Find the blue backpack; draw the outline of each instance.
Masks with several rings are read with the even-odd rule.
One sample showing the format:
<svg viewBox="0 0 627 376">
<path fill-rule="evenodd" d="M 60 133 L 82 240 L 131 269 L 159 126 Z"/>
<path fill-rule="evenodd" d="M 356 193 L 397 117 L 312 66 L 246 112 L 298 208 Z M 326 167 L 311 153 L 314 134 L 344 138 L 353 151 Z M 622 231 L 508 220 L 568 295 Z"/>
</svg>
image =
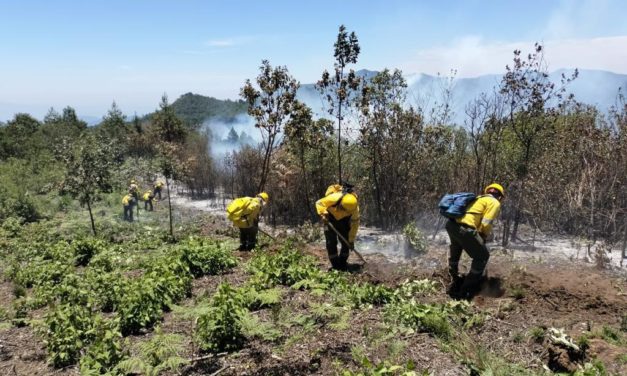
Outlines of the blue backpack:
<svg viewBox="0 0 627 376">
<path fill-rule="evenodd" d="M 453 219 L 462 217 L 466 212 L 467 207 L 477 198 L 477 194 L 466 192 L 458 192 L 460 193 L 445 194 L 440 201 L 438 205 L 440 213 L 445 217 Z"/>
</svg>

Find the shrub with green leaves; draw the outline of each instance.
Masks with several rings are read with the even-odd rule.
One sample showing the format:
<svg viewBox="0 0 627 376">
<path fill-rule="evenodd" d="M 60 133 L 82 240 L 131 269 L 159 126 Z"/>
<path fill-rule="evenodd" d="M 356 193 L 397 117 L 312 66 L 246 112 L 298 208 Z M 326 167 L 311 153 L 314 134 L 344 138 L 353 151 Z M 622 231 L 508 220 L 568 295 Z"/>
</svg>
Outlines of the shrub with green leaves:
<svg viewBox="0 0 627 376">
<path fill-rule="evenodd" d="M 358 308 L 370 305 L 374 305 L 377 306 L 386 304 L 392 301 L 394 293 L 394 290 L 383 285 L 376 285 L 369 283 L 362 283 L 348 285 L 346 291 L 347 296 L 353 308 Z"/>
<path fill-rule="evenodd" d="M 415 223 L 408 223 L 403 229 L 402 232 L 407 243 L 414 251 L 420 253 L 424 253 L 427 249 L 427 245 L 428 245 L 426 237 L 422 231 L 418 229 L 418 228 Z"/>
<path fill-rule="evenodd" d="M 208 311 L 198 317 L 195 336 L 199 346 L 202 350 L 212 352 L 232 351 L 240 348 L 243 344 L 245 340 L 242 324 L 242 319 L 247 312 L 244 306 L 245 302 L 241 294 L 226 283 L 224 283 L 219 286 L 217 291 L 211 301 Z"/>
<path fill-rule="evenodd" d="M 434 334 L 436 336 L 445 339 L 449 339 L 453 332 L 451 322 L 460 321 L 464 320 L 469 316 L 468 309 L 468 302 L 452 301 L 445 304 L 425 304 L 419 303 L 412 299 L 408 301 L 397 301 L 386 306 L 385 315 L 386 319 L 394 323 L 410 329 Z"/>
<path fill-rule="evenodd" d="M 174 372 L 182 366 L 188 363 L 187 359 L 182 358 L 183 349 L 181 336 L 176 334 L 165 334 L 157 327 L 154 336 L 148 341 L 139 344 L 139 355 L 121 361 L 117 366 L 114 371 L 124 374 L 140 374 L 148 376 L 155 376 L 160 375 L 166 371 Z"/>
<path fill-rule="evenodd" d="M 48 353 L 48 359 L 51 364 L 56 367 L 63 367 L 76 363 L 80 357 L 80 352 L 90 341 L 92 334 L 92 328 L 94 320 L 91 310 L 84 306 L 72 304 L 63 304 L 55 307 L 46 315 L 45 324 L 47 329 L 45 335 L 45 343 Z"/>
<path fill-rule="evenodd" d="M 72 242 L 71 247 L 73 251 L 76 266 L 84 266 L 89 263 L 93 256 L 101 252 L 106 249 L 106 244 L 101 240 L 96 239 L 92 238 L 87 238 Z"/>
<path fill-rule="evenodd" d="M 254 275 L 254 279 L 258 284 L 268 286 L 280 285 L 291 286 L 299 282 L 307 280 L 314 282 L 321 281 L 323 272 L 316 266 L 315 260 L 311 257 L 292 249 L 288 245 L 275 254 L 260 253 L 256 253 L 247 266 L 247 270 Z M 305 287 L 302 283 L 300 287 Z"/>
<path fill-rule="evenodd" d="M 230 250 L 225 247 L 223 243 L 203 239 L 195 237 L 191 237 L 187 240 L 177 246 L 177 252 L 181 260 L 188 265 L 190 271 L 194 277 L 199 277 L 203 275 L 215 275 L 223 272 L 237 265 L 237 260 Z"/>
<path fill-rule="evenodd" d="M 164 302 L 163 297 L 158 294 L 155 288 L 155 282 L 149 278 L 140 278 L 129 283 L 126 287 L 119 303 L 119 307 L 117 313 L 120 319 L 120 326 L 121 332 L 125 335 L 137 333 L 143 328 L 149 327 L 162 317 L 162 309 Z"/>
<path fill-rule="evenodd" d="M 122 340 L 122 336 L 119 329 L 119 319 L 107 321 L 101 319 L 100 316 L 96 316 L 93 331 L 93 339 L 91 343 L 80 360 L 80 367 L 81 375 L 87 376 L 106 375 L 116 374 L 115 369 L 118 363 L 124 359 L 128 354 L 124 350 Z"/>
</svg>

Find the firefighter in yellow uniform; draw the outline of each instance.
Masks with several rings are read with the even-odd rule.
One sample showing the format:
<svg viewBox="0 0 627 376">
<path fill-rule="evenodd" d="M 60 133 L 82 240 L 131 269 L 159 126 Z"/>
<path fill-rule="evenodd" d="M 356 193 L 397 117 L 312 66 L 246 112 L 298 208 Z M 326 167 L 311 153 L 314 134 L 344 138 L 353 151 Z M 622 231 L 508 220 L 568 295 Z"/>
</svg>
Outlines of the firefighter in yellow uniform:
<svg viewBox="0 0 627 376">
<path fill-rule="evenodd" d="M 336 184 L 328 187 L 324 197 L 320 199 L 316 202 L 316 211 L 325 224 L 325 231 L 324 231 L 328 256 L 333 268 L 339 270 L 346 270 L 350 250 L 354 248 L 354 242 L 358 230 L 360 219 L 358 200 L 357 196 L 353 191 L 351 186 L 347 184 L 343 185 Z M 348 240 L 348 244 L 338 236 L 331 226 L 345 239 Z M 337 247 L 339 241 L 341 244 L 339 255 Z"/>
<path fill-rule="evenodd" d="M 153 191 L 155 196 L 158 196 L 158 200 L 162 200 L 162 198 L 161 194 L 164 183 L 161 181 L 157 181 L 154 185 L 154 189 Z"/>
<path fill-rule="evenodd" d="M 123 207 L 123 214 L 124 220 L 126 220 L 132 222 L 133 220 L 133 196 L 130 194 L 128 194 L 123 197 L 122 201 Z"/>
<path fill-rule="evenodd" d="M 152 190 L 148 190 L 143 194 L 144 208 L 144 209 L 149 211 L 153 211 L 153 201 L 155 197 L 153 192 Z"/>
<path fill-rule="evenodd" d="M 269 195 L 265 192 L 261 192 L 255 197 L 241 197 L 234 200 L 227 206 L 227 218 L 233 222 L 234 226 L 238 227 L 240 232 L 240 251 L 250 251 L 256 246 L 258 230 L 259 217 L 264 206 L 268 203 Z"/>
<path fill-rule="evenodd" d="M 471 269 L 465 278 L 459 291 L 451 291 L 461 298 L 470 298 L 476 293 L 483 278 L 490 255 L 485 243 L 492 230 L 493 222 L 499 215 L 501 206 L 500 201 L 506 196 L 503 187 L 499 184 L 494 183 L 489 185 L 484 189 L 484 193 L 468 206 L 463 216 L 457 219 L 447 221 L 446 230 L 450 239 L 449 272 L 453 280 L 453 286 L 458 285 L 461 279 L 458 273 L 458 265 L 463 249 L 472 258 Z"/>
</svg>

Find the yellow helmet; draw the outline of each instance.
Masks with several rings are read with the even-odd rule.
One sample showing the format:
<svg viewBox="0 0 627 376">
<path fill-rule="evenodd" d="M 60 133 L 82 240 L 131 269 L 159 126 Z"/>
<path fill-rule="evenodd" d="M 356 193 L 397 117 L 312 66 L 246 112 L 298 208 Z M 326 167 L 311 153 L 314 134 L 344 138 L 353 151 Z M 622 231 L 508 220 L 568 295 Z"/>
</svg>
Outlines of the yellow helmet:
<svg viewBox="0 0 627 376">
<path fill-rule="evenodd" d="M 341 205 L 346 211 L 351 212 L 355 211 L 358 205 L 357 198 L 354 194 L 350 193 L 343 195 L 343 197 L 341 203 Z"/>
<path fill-rule="evenodd" d="M 489 189 L 495 189 L 500 192 L 501 196 L 505 198 L 505 194 L 504 189 L 501 185 L 496 183 L 493 183 L 489 185 L 484 189 L 484 194 L 487 194 Z"/>
<path fill-rule="evenodd" d="M 263 199 L 264 202 L 267 203 L 269 199 L 269 195 L 265 192 L 262 192 L 257 195 L 257 196 Z"/>
</svg>

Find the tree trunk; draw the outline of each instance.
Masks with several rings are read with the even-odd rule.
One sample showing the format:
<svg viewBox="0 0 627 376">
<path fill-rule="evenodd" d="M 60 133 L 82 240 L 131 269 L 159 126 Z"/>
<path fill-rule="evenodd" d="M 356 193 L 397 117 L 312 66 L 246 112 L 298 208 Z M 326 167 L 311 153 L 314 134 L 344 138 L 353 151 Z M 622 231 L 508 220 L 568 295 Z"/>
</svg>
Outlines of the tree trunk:
<svg viewBox="0 0 627 376">
<path fill-rule="evenodd" d="M 341 147 L 341 123 L 342 115 L 341 117 L 342 104 L 342 100 L 339 100 L 338 119 L 338 173 L 338 183 L 342 185 L 342 168 Z"/>
<path fill-rule="evenodd" d="M 169 229 L 171 238 L 174 238 L 173 231 L 173 225 L 172 210 L 170 192 L 169 178 L 166 176 L 165 181 L 166 179 L 166 185 L 168 193 L 168 198 L 169 218 Z"/>
<path fill-rule="evenodd" d="M 626 223 L 623 231 L 624 233 L 623 237 L 622 252 L 622 257 L 623 259 L 627 258 L 627 223 Z"/>
<path fill-rule="evenodd" d="M 95 238 L 96 235 L 97 237 L 96 231 L 95 224 L 92 211 L 91 209 L 90 200 L 88 197 L 87 204 L 88 210 L 90 218 L 92 231 Z"/>
<path fill-rule="evenodd" d="M 301 147 L 300 154 L 301 170 L 302 168 L 304 190 L 305 196 L 305 203 L 311 219 L 315 220 L 316 217 L 312 209 L 312 206 L 310 200 L 309 191 L 309 187 L 307 181 L 307 177 L 305 161 L 304 155 L 305 155 L 304 147 Z"/>
</svg>

